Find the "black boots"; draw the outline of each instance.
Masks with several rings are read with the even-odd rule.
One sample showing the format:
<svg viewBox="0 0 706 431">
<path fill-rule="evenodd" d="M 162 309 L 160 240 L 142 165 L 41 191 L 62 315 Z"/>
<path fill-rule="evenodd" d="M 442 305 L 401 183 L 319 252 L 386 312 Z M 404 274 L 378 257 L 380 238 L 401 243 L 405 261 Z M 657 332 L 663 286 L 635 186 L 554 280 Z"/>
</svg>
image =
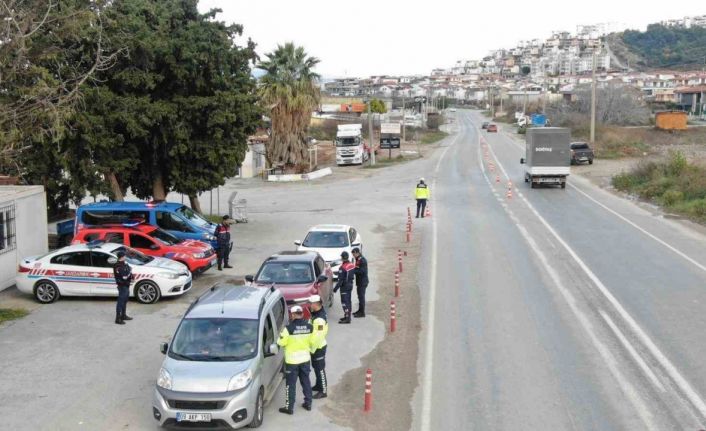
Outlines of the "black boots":
<svg viewBox="0 0 706 431">
<path fill-rule="evenodd" d="M 353 314 L 354 317 L 359 318 L 364 318 L 366 315 L 364 311 L 359 310 L 354 313 Z"/>
<path fill-rule="evenodd" d="M 133 320 L 133 318 L 128 316 L 125 314 L 124 315 L 123 314 L 121 318 L 124 322 L 125 321 Z"/>
<path fill-rule="evenodd" d="M 116 315 L 115 324 L 125 325 L 124 324 L 126 323 L 123 320 L 122 316 L 119 314 Z"/>
<path fill-rule="evenodd" d="M 227 264 L 226 265 L 225 263 L 224 268 L 233 268 L 231 265 Z"/>
<path fill-rule="evenodd" d="M 349 324 L 351 323 L 351 319 L 350 314 L 346 314 L 343 318 L 340 319 L 338 323 L 341 324 Z"/>
<path fill-rule="evenodd" d="M 279 412 L 282 413 L 290 415 L 294 414 L 293 413 L 293 411 L 285 407 L 281 407 L 280 409 L 279 407 Z"/>
<path fill-rule="evenodd" d="M 314 394 L 312 398 L 315 399 L 320 399 L 327 398 L 327 394 L 322 392 L 316 392 L 318 393 Z"/>
</svg>

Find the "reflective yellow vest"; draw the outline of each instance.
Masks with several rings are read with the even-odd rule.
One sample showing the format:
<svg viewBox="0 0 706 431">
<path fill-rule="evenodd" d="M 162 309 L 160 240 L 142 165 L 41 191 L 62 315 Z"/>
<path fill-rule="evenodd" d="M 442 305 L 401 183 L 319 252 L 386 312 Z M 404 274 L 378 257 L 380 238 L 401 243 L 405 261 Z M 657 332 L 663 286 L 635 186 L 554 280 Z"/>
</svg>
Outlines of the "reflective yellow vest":
<svg viewBox="0 0 706 431">
<path fill-rule="evenodd" d="M 317 317 L 312 319 L 311 323 L 313 327 L 314 343 L 314 351 L 322 348 L 326 346 L 327 344 L 326 338 L 328 333 L 328 324 L 326 319 L 322 317 Z"/>
<path fill-rule="evenodd" d="M 277 344 L 284 349 L 285 363 L 293 365 L 309 362 L 311 358 L 311 354 L 314 350 L 315 339 L 313 333 L 313 326 L 303 319 L 299 319 L 293 321 L 281 331 Z"/>
<path fill-rule="evenodd" d="M 430 195 L 430 191 L 427 185 L 425 184 L 420 184 L 422 183 L 418 184 L 415 190 L 415 198 L 418 199 L 429 199 Z"/>
</svg>

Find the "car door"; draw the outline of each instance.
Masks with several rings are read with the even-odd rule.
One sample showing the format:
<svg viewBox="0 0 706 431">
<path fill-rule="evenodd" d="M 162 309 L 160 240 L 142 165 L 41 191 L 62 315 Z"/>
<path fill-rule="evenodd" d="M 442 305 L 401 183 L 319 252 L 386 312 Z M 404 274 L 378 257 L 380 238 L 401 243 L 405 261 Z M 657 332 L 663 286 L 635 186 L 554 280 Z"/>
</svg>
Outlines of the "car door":
<svg viewBox="0 0 706 431">
<path fill-rule="evenodd" d="M 325 275 L 327 278 L 326 282 L 320 283 L 319 290 L 319 294 L 323 301 L 324 306 L 328 307 L 329 304 L 332 299 L 332 274 L 329 268 L 327 272 L 327 267 L 325 261 L 318 255 L 314 262 L 315 275 L 316 275 L 317 280 L 320 275 Z"/>
<path fill-rule="evenodd" d="M 267 313 L 263 322 L 263 326 L 261 351 L 263 356 L 262 380 L 266 388 L 265 398 L 270 399 L 272 393 L 280 382 L 276 378 L 281 377 L 279 370 L 281 369 L 282 349 L 278 347 L 278 351 L 276 355 L 266 356 L 266 352 L 270 345 L 276 342 L 279 332 L 276 319 L 273 313 L 279 306 L 279 300 L 273 308 L 271 312 Z"/>
<path fill-rule="evenodd" d="M 129 246 L 147 255 L 156 256 L 161 256 L 165 253 L 162 253 L 161 248 L 155 241 L 148 237 L 142 234 L 138 233 L 129 233 Z"/>
<path fill-rule="evenodd" d="M 94 286 L 94 295 L 99 296 L 117 296 L 118 293 L 113 270 L 114 264 L 109 263 L 109 259 L 113 256 L 104 252 L 94 250 L 91 253 L 91 258 L 93 273 L 95 275 Z"/>
<path fill-rule="evenodd" d="M 57 283 L 61 293 L 66 295 L 87 296 L 95 294 L 94 284 L 92 283 L 89 251 L 76 251 L 57 255 L 51 258 L 50 263 L 50 271 L 48 275 L 50 279 Z"/>
</svg>

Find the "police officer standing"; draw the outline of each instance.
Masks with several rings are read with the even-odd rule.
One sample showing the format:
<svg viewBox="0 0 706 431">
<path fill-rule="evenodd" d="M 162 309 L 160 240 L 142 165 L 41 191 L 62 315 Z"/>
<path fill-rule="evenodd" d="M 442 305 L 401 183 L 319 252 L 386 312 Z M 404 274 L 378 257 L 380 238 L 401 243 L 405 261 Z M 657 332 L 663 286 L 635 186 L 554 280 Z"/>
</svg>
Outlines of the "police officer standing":
<svg viewBox="0 0 706 431">
<path fill-rule="evenodd" d="M 343 324 L 351 324 L 351 307 L 352 309 L 351 297 L 355 272 L 355 267 L 349 260 L 349 253 L 345 251 L 341 253 L 342 263 L 339 269 L 337 284 L 334 288 L 334 293 L 340 289 L 341 291 L 341 300 L 344 316 L 338 323 Z"/>
<path fill-rule="evenodd" d="M 129 297 L 129 292 L 130 284 L 133 278 L 131 268 L 126 261 L 125 253 L 122 251 L 118 251 L 117 254 L 118 261 L 114 266 L 114 275 L 118 291 L 118 297 L 116 307 L 116 315 L 115 324 L 125 324 L 125 321 L 133 320 L 126 313 L 126 307 Z"/>
<path fill-rule="evenodd" d="M 318 392 L 312 397 L 315 399 L 327 398 L 327 381 L 325 367 L 325 357 L 327 349 L 327 345 L 326 338 L 328 331 L 327 315 L 322 303 L 320 295 L 313 295 L 309 298 L 311 315 L 311 322 L 313 330 L 315 349 L 312 355 L 311 363 L 314 370 L 316 383 L 311 390 Z"/>
<path fill-rule="evenodd" d="M 222 218 L 222 223 L 217 226 L 215 230 L 215 234 L 217 241 L 217 256 L 218 268 L 219 272 L 223 268 L 232 268 L 228 262 L 232 246 L 230 230 L 231 219 L 229 215 L 224 215 Z"/>
<path fill-rule="evenodd" d="M 309 376 L 310 370 L 311 353 L 315 348 L 315 343 L 312 324 L 303 319 L 303 310 L 301 306 L 295 305 L 290 308 L 293 319 L 281 332 L 277 344 L 284 348 L 285 364 L 286 397 L 285 406 L 280 408 L 279 412 L 292 415 L 295 399 L 297 378 L 302 386 L 304 396 L 302 407 L 307 410 L 311 410 L 312 400 L 312 390 Z"/>
<path fill-rule="evenodd" d="M 420 178 L 419 182 L 415 189 L 415 197 L 417 205 L 416 208 L 416 218 L 420 218 L 420 212 L 423 219 L 427 202 L 430 196 L 430 190 L 425 182 L 424 178 Z"/>
<path fill-rule="evenodd" d="M 367 260 L 361 253 L 359 248 L 354 248 L 352 251 L 355 261 L 355 273 L 356 287 L 359 306 L 357 311 L 352 315 L 357 318 L 365 318 L 365 293 L 369 283 L 368 274 L 368 265 Z"/>
</svg>

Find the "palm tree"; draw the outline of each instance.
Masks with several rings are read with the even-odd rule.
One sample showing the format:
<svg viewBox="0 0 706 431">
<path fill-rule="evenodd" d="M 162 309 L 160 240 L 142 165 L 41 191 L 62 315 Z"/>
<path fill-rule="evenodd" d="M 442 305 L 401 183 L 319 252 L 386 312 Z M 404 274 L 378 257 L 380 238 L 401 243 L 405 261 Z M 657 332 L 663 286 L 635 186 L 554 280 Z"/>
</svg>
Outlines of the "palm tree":
<svg viewBox="0 0 706 431">
<path fill-rule="evenodd" d="M 266 155 L 269 163 L 300 164 L 307 158 L 306 131 L 310 123 L 312 111 L 318 106 L 320 98 L 320 90 L 318 86 L 319 75 L 313 72 L 313 68 L 319 63 L 319 59 L 308 56 L 302 47 L 295 46 L 291 41 L 283 45 L 279 45 L 273 52 L 266 54 L 267 59 L 256 66 L 266 72 L 260 79 L 259 93 L 261 101 L 269 115 L 272 123 L 270 141 L 267 146 Z"/>
</svg>

